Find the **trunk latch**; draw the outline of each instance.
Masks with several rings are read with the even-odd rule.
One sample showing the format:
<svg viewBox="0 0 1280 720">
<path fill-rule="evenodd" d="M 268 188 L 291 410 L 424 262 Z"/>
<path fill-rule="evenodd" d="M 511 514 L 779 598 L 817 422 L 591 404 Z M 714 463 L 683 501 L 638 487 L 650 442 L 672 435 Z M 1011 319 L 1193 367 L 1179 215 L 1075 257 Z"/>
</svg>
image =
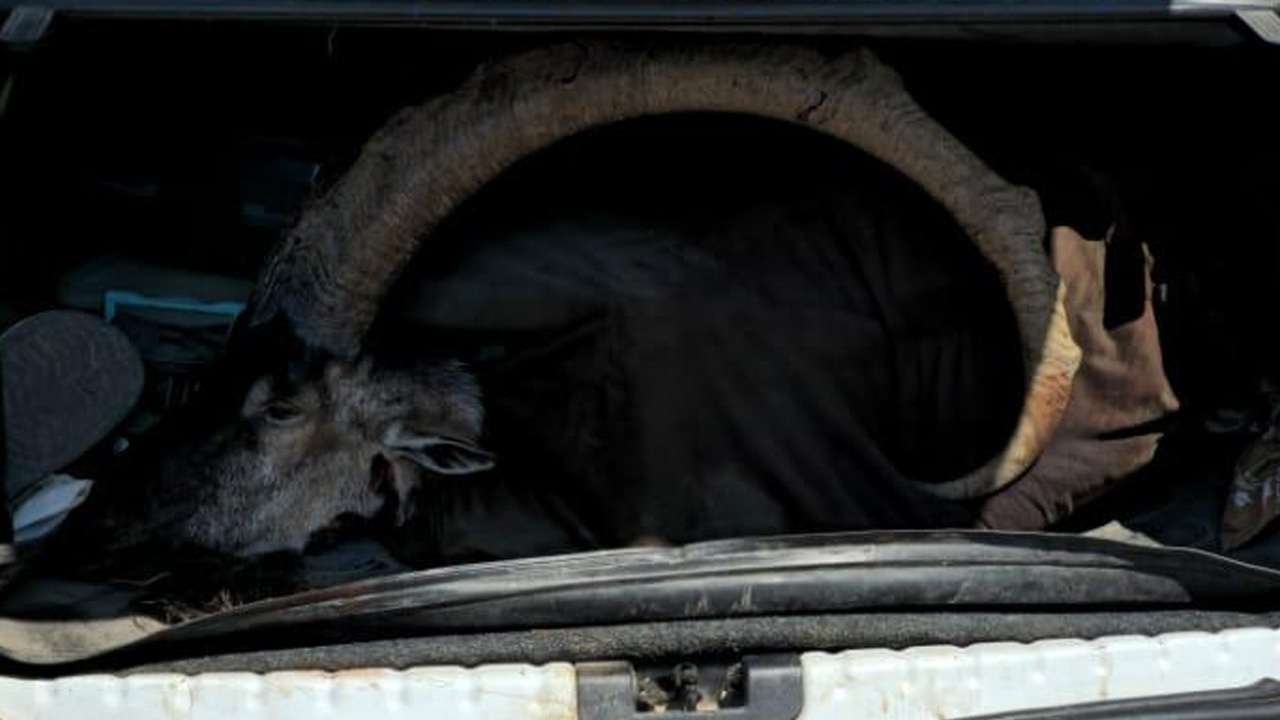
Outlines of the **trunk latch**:
<svg viewBox="0 0 1280 720">
<path fill-rule="evenodd" d="M 685 662 L 654 671 L 638 671 L 630 662 L 594 662 L 577 664 L 578 720 L 785 720 L 796 720 L 803 707 L 802 667 L 793 655 L 759 655 L 745 657 L 738 663 L 714 663 L 703 665 Z"/>
</svg>

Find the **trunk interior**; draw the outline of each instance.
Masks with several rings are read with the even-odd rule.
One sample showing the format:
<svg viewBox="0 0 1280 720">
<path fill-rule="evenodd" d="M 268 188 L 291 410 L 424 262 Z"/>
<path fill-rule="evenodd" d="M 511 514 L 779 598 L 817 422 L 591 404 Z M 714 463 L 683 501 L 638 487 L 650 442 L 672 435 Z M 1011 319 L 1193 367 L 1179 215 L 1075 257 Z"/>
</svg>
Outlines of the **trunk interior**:
<svg viewBox="0 0 1280 720">
<path fill-rule="evenodd" d="M 100 511 L 102 494 L 145 505 L 134 457 L 174 441 L 165 429 L 222 398 L 228 333 L 271 250 L 304 210 L 340 179 L 371 135 L 401 109 L 454 90 L 483 62 L 553 43 L 787 43 L 813 46 L 827 57 L 865 46 L 896 71 L 919 106 L 1005 179 L 1038 192 L 1048 227 L 1068 226 L 1108 245 L 1102 325 L 1114 329 L 1143 313 L 1144 244 L 1164 370 L 1179 407 L 1129 433 L 1164 432 L 1154 458 L 1137 470 L 1000 524 L 983 522 L 982 500 L 946 501 L 915 489 L 822 483 L 889 468 L 905 478 L 958 477 L 996 454 L 1013 430 L 1025 391 L 1016 325 L 997 276 L 945 210 L 890 167 L 845 144 L 793 124 L 721 113 L 668 114 L 594 128 L 523 159 L 472 196 L 435 231 L 385 301 L 372 336 L 388 355 L 411 348 L 463 359 L 475 373 L 488 403 L 484 443 L 498 455 L 497 473 L 432 483 L 413 498 L 419 509 L 408 522 L 388 522 L 384 513 L 327 528 L 303 553 L 241 561 L 164 555 L 76 527 L 77 515 L 45 539 L 0 595 L 7 654 L 18 659 L 85 657 L 87 633 L 103 644 L 150 631 L 264 599 L 430 568 L 614 549 L 826 532 L 987 528 L 1085 534 L 1111 524 L 1108 537 L 1201 550 L 1280 570 L 1280 527 L 1265 527 L 1237 547 L 1224 548 L 1222 519 L 1242 457 L 1270 435 L 1280 402 L 1280 342 L 1273 294 L 1280 261 L 1279 107 L 1272 99 L 1280 53 L 1228 22 L 1181 25 L 1176 33 L 1136 26 L 994 26 L 961 35 L 911 27 L 802 35 L 460 30 L 277 22 L 59 19 L 38 46 L 8 48 L 0 63 L 0 331 L 38 312 L 66 307 L 109 318 L 140 349 L 147 373 L 140 399 L 126 419 L 62 471 L 96 484 L 79 517 Z M 708 459 L 729 463 L 694 485 L 669 470 Z M 852 443 L 864 443 L 879 465 L 831 460 Z M 1253 600 L 1238 611 L 1271 612 L 1276 602 Z"/>
</svg>

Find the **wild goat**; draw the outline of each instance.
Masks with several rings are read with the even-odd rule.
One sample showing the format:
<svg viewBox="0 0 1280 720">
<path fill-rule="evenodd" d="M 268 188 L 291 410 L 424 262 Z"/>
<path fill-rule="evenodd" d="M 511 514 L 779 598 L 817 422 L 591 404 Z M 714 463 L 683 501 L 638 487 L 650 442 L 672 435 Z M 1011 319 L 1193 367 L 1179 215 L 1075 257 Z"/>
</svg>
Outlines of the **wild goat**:
<svg viewBox="0 0 1280 720">
<path fill-rule="evenodd" d="M 382 299 L 421 241 L 457 204 L 522 157 L 586 128 L 633 117 L 683 111 L 735 112 L 781 119 L 842 139 L 898 169 L 949 211 L 1001 276 L 1020 331 L 1028 392 L 1015 432 L 1002 453 L 972 474 L 927 487 L 929 492 L 955 499 L 987 494 L 1018 477 L 1042 450 L 1062 416 L 1080 355 L 1067 327 L 1058 280 L 1042 248 L 1044 221 L 1034 192 L 1005 182 L 931 119 L 907 96 L 895 74 L 865 51 L 827 58 L 809 49 L 764 45 L 740 47 L 632 48 L 609 45 L 570 45 L 539 50 L 483 69 L 460 90 L 399 114 L 372 138 L 345 178 L 307 211 L 265 267 L 243 331 L 281 326 L 310 352 L 338 359 L 299 385 L 264 379 L 252 384 L 238 417 L 174 454 L 162 471 L 167 480 L 146 502 L 153 517 L 165 517 L 179 539 L 239 555 L 303 547 L 311 535 L 344 512 L 369 517 L 390 508 L 402 514 L 421 474 L 453 475 L 487 468 L 493 459 L 477 446 L 484 414 L 476 384 L 458 365 L 445 362 L 404 376 L 384 372 L 366 362 L 356 362 Z"/>
<path fill-rule="evenodd" d="M 330 363 L 318 377 L 287 389 L 268 376 L 257 380 L 249 390 L 237 419 L 167 459 L 153 503 L 197 509 L 167 528 L 174 539 L 229 554 L 248 555 L 274 550 L 302 550 L 313 534 L 347 512 L 367 519 L 387 511 L 400 524 L 412 513 L 412 496 L 424 475 L 451 476 L 479 472 L 493 466 L 492 456 L 478 446 L 484 414 L 479 387 L 458 362 L 438 362 L 403 370 L 378 369 L 368 358 L 353 365 L 338 361 Z"/>
<path fill-rule="evenodd" d="M 301 552 L 317 534 L 344 517 L 404 524 L 414 513 L 416 495 L 424 482 L 481 472 L 494 466 L 494 457 L 479 445 L 485 416 L 480 389 L 471 374 L 455 361 L 426 360 L 391 367 L 365 358 L 353 363 L 336 360 L 321 364 L 314 373 L 290 380 L 285 373 L 260 376 L 237 396 L 229 391 L 207 398 L 136 447 L 120 475 L 102 485 L 42 554 L 57 567 L 96 576 L 104 572 L 137 571 L 137 563 L 160 569 L 155 556 L 177 550 L 188 560 L 207 554 L 247 557 L 282 551 Z"/>
</svg>

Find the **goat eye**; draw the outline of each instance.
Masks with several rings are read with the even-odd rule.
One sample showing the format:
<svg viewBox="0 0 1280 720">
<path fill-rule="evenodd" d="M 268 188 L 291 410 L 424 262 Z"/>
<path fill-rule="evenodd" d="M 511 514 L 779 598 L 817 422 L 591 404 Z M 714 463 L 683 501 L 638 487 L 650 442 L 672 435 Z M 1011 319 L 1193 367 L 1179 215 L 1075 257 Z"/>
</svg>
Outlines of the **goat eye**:
<svg viewBox="0 0 1280 720">
<path fill-rule="evenodd" d="M 265 408 L 264 415 L 267 421 L 276 424 L 290 424 L 300 419 L 302 415 L 299 409 L 292 405 L 285 403 L 276 402 L 270 404 Z"/>
</svg>

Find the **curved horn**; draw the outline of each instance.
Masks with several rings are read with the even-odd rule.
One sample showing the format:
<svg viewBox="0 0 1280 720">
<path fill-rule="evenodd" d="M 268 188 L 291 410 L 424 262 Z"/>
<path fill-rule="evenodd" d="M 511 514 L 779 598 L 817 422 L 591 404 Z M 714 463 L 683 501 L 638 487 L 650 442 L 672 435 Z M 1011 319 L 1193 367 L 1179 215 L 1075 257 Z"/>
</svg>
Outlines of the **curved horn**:
<svg viewBox="0 0 1280 720">
<path fill-rule="evenodd" d="M 469 196 L 521 158 L 590 127 L 642 116 L 687 111 L 731 112 L 785 120 L 837 137 L 898 169 L 945 207 L 1000 274 L 1017 319 L 1028 378 L 1027 396 L 1013 436 L 999 457 L 963 478 L 921 487 L 948 498 L 974 497 L 995 490 L 1019 476 L 1041 452 L 1062 416 L 1081 353 L 1070 336 L 1057 277 L 1042 247 L 1045 226 L 1036 194 L 1006 182 L 926 114 L 905 92 L 897 75 L 864 50 L 828 59 L 813 51 L 795 47 L 626 48 L 613 45 L 564 45 L 535 50 L 480 69 L 460 90 L 399 113 L 369 141 L 351 169 L 329 193 L 307 211 L 270 260 L 261 279 L 250 324 L 283 315 L 307 344 L 346 357 L 354 357 L 382 299 L 425 235 Z"/>
</svg>

